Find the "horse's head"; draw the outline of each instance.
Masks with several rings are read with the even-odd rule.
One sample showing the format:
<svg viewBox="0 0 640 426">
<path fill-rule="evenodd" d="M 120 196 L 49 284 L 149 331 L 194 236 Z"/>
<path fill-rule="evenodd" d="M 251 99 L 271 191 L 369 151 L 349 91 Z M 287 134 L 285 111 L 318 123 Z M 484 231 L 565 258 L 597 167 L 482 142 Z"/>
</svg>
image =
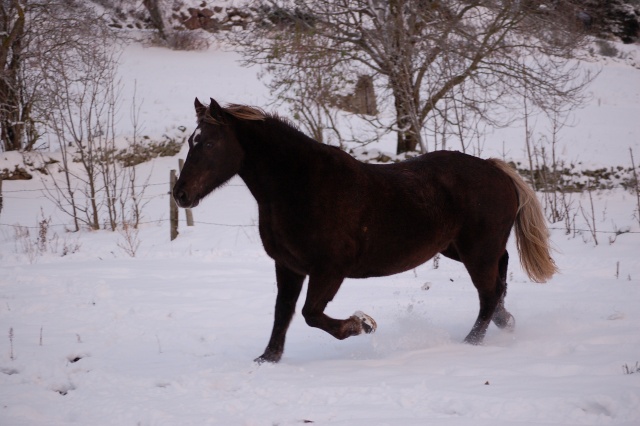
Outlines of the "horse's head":
<svg viewBox="0 0 640 426">
<path fill-rule="evenodd" d="M 198 125 L 189 139 L 189 151 L 179 178 L 173 190 L 173 196 L 178 206 L 185 208 L 189 208 L 197 206 L 200 200 L 234 176 L 240 169 L 244 154 L 231 125 L 229 114 L 213 99 L 208 107 L 204 105 L 196 98 L 195 103 Z"/>
</svg>

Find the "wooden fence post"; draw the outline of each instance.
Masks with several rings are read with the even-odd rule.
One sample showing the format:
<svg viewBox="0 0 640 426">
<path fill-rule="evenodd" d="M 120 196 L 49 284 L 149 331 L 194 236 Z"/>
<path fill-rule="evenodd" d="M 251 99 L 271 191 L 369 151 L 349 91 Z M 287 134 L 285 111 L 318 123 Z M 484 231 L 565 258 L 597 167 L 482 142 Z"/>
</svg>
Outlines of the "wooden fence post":
<svg viewBox="0 0 640 426">
<path fill-rule="evenodd" d="M 188 209 L 185 209 L 186 215 L 187 226 L 194 226 L 193 215 L 192 211 L 190 208 L 186 208 Z M 183 159 L 179 159 L 179 170 L 181 171 L 184 165 L 184 161 Z"/>
<path fill-rule="evenodd" d="M 170 171 L 170 189 L 169 193 L 170 195 L 169 200 L 170 206 L 170 235 L 171 241 L 177 238 L 178 234 L 178 208 L 172 195 L 173 189 L 175 185 L 176 181 L 176 170 L 174 169 Z"/>
</svg>

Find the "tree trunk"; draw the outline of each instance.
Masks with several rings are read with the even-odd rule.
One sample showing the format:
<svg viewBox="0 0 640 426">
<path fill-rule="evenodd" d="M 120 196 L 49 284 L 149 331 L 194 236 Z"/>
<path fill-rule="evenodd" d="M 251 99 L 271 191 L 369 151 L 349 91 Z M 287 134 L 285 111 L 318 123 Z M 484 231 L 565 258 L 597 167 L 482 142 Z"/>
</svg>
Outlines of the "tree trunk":
<svg viewBox="0 0 640 426">
<path fill-rule="evenodd" d="M 399 95 L 394 95 L 395 100 L 396 118 L 397 145 L 396 154 L 401 154 L 407 152 L 415 151 L 421 149 L 419 135 L 421 128 L 415 128 L 414 120 L 411 119 L 411 114 L 404 105 Z"/>
<path fill-rule="evenodd" d="M 3 3 L 0 7 L 5 20 L 0 27 L 2 34 L 0 48 L 0 91 L 0 124 L 1 130 L 0 134 L 5 151 L 13 151 L 22 149 L 23 141 L 23 117 L 21 117 L 21 105 L 20 94 L 18 90 L 20 86 L 19 81 L 20 69 L 22 65 L 22 58 L 25 17 L 23 9 L 19 1 L 14 0 L 9 4 Z M 11 19 L 15 19 L 12 26 Z"/>
<path fill-rule="evenodd" d="M 149 12 L 152 24 L 157 29 L 159 33 L 161 38 L 166 40 L 166 36 L 164 24 L 160 2 L 160 0 L 143 0 L 143 3 Z"/>
</svg>

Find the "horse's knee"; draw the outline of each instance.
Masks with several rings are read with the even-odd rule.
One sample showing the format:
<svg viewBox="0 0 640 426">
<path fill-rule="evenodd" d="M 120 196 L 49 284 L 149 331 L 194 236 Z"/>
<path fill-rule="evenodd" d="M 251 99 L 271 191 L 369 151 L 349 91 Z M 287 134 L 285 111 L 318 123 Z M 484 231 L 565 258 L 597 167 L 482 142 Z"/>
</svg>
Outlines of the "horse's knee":
<svg viewBox="0 0 640 426">
<path fill-rule="evenodd" d="M 320 318 L 322 314 L 323 313 L 318 313 L 309 309 L 303 308 L 302 311 L 302 315 L 305 320 L 306 324 L 311 327 L 319 327 L 320 322 Z"/>
</svg>

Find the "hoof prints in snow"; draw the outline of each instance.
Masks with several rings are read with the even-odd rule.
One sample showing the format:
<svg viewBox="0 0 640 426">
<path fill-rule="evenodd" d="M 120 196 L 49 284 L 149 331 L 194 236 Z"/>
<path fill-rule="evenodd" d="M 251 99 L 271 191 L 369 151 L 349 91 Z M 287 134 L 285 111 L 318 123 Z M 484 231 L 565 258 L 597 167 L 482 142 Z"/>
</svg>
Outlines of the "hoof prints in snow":
<svg viewBox="0 0 640 426">
<path fill-rule="evenodd" d="M 0 372 L 4 373 L 2 374 L 11 375 L 18 374 L 19 372 L 19 370 L 12 368 L 6 367 L 8 368 L 3 367 L 1 369 L 0 367 Z"/>
<path fill-rule="evenodd" d="M 58 387 L 54 387 L 53 390 L 57 393 L 64 396 L 68 394 L 71 391 L 75 390 L 76 388 L 75 386 L 71 384 L 67 384 L 67 385 L 60 386 Z"/>
<path fill-rule="evenodd" d="M 69 362 L 70 363 L 75 363 L 79 361 L 84 358 L 89 357 L 89 355 L 83 354 L 72 354 L 67 357 L 67 359 Z"/>
</svg>

